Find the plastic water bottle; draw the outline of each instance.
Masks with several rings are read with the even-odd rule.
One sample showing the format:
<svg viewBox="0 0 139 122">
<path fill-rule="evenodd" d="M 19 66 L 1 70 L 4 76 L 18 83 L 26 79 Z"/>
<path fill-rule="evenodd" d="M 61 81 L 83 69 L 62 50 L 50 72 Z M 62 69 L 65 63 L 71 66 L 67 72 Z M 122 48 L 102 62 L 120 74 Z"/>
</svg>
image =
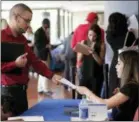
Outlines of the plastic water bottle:
<svg viewBox="0 0 139 122">
<path fill-rule="evenodd" d="M 87 101 L 86 96 L 83 96 L 83 97 L 80 103 L 79 104 L 79 118 L 82 119 L 88 119 L 88 105 Z"/>
</svg>

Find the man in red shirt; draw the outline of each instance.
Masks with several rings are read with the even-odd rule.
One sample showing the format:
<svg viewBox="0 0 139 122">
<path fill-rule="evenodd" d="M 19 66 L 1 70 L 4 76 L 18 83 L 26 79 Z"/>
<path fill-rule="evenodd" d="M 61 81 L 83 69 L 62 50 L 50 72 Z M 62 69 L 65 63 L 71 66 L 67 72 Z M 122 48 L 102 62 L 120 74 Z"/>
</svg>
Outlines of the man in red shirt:
<svg viewBox="0 0 139 122">
<path fill-rule="evenodd" d="M 40 60 L 38 59 L 32 51 L 30 47 L 28 46 L 26 38 L 21 34 L 25 33 L 29 26 L 32 18 L 32 12 L 30 8 L 24 4 L 15 4 L 10 11 L 10 19 L 9 26 L 5 29 L 1 31 L 2 39 L 1 37 L 1 42 L 13 42 L 21 44 L 24 44 L 25 48 L 25 53 L 17 58 L 15 61 L 7 62 L 1 62 L 1 94 L 5 96 L 9 95 L 13 97 L 15 99 L 16 109 L 16 113 L 13 114 L 18 115 L 19 115 L 23 112 L 28 109 L 28 105 L 26 91 L 27 85 L 29 80 L 28 73 L 29 67 L 32 65 L 35 70 L 40 74 L 50 79 L 55 83 L 58 84 L 60 79 L 61 79 L 61 76 L 57 75 L 54 75 L 54 73 L 48 69 L 46 65 Z M 22 69 L 22 73 L 18 74 L 10 74 L 9 72 L 16 68 L 20 68 Z M 13 51 L 9 49 L 9 53 L 11 51 Z"/>
<path fill-rule="evenodd" d="M 84 40 L 87 40 L 87 36 L 89 28 L 92 24 L 97 24 L 98 20 L 98 18 L 97 13 L 92 12 L 90 13 L 89 13 L 86 19 L 86 23 L 84 24 L 79 25 L 75 30 L 74 33 L 71 43 L 71 46 L 74 50 L 74 48 L 78 42 L 80 42 Z M 102 28 L 101 31 L 102 41 L 104 41 L 104 31 Z"/>
</svg>

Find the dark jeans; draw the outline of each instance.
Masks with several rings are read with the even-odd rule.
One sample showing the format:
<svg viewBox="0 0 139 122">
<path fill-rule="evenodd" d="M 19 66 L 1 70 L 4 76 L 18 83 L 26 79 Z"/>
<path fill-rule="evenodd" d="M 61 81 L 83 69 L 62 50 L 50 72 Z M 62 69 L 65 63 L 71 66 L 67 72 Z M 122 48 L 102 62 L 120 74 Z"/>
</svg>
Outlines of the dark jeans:
<svg viewBox="0 0 139 122">
<path fill-rule="evenodd" d="M 1 86 L 1 95 L 6 96 L 8 95 L 9 96 L 13 97 L 15 104 L 16 107 L 15 110 L 17 112 L 13 113 L 17 116 L 20 115 L 25 111 L 28 109 L 27 95 L 26 92 L 27 87 L 25 85 L 24 87 L 21 85 L 17 86 L 19 85 L 17 85 L 13 86 L 5 87 L 7 86 Z"/>
<path fill-rule="evenodd" d="M 96 81 L 96 95 L 100 97 L 101 97 L 101 92 L 103 85 L 103 74 L 100 73 L 100 76 L 97 76 Z"/>
<path fill-rule="evenodd" d="M 72 59 L 66 59 L 65 62 L 64 76 L 67 80 L 71 81 L 74 85 L 75 83 L 75 78 L 76 72 L 75 59 L 71 60 Z M 75 90 L 72 90 L 72 96 L 74 100 L 75 97 Z M 65 86 L 66 89 L 69 87 Z"/>
</svg>

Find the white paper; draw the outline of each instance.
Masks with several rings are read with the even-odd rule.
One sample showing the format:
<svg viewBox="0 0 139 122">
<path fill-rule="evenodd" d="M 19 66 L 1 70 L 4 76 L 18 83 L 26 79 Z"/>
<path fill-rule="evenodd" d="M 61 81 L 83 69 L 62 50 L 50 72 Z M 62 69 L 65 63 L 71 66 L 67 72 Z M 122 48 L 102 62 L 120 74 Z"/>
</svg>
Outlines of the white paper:
<svg viewBox="0 0 139 122">
<path fill-rule="evenodd" d="M 107 106 L 104 104 L 88 104 L 88 106 L 89 110 L 88 108 L 89 116 L 89 120 L 96 121 L 103 121 L 107 120 L 108 116 Z"/>
<path fill-rule="evenodd" d="M 44 120 L 43 116 L 18 116 L 16 117 L 9 117 L 8 120 L 12 121 L 21 119 L 25 121 L 44 121 Z"/>
<path fill-rule="evenodd" d="M 128 22 L 129 20 L 129 25 L 128 29 L 132 29 L 134 34 L 135 34 L 135 37 L 138 38 L 139 36 L 138 32 L 139 32 L 138 24 L 139 24 L 137 19 L 135 15 L 133 15 L 129 17 Z"/>
<path fill-rule="evenodd" d="M 59 81 L 62 83 L 72 88 L 72 89 L 76 89 L 76 86 L 66 79 L 64 78 L 63 78 Z"/>
<path fill-rule="evenodd" d="M 85 122 L 86 121 L 91 122 L 91 120 L 87 119 L 81 119 L 78 117 L 71 117 L 71 121 L 79 122 L 77 121 L 81 122 Z"/>
</svg>

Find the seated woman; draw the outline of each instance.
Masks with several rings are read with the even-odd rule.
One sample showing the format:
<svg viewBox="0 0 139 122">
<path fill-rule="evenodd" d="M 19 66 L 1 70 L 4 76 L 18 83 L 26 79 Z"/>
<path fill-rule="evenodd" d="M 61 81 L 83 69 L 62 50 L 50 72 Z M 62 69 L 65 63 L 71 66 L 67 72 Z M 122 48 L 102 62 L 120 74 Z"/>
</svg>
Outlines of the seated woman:
<svg viewBox="0 0 139 122">
<path fill-rule="evenodd" d="M 77 90 L 80 94 L 84 94 L 85 95 L 91 100 L 106 104 L 108 108 L 109 109 L 113 108 L 117 108 L 118 109 L 118 113 L 113 116 L 113 118 L 116 122 L 116 120 L 125 121 L 132 121 L 136 110 L 138 106 L 139 101 L 138 100 L 139 82 L 139 54 L 137 51 L 129 50 L 127 51 L 125 51 L 119 54 L 117 66 L 116 64 L 117 77 L 121 79 L 121 87 L 117 93 L 115 95 L 108 99 L 102 99 L 98 97 L 93 93 L 85 87 L 77 86 Z"/>
</svg>

